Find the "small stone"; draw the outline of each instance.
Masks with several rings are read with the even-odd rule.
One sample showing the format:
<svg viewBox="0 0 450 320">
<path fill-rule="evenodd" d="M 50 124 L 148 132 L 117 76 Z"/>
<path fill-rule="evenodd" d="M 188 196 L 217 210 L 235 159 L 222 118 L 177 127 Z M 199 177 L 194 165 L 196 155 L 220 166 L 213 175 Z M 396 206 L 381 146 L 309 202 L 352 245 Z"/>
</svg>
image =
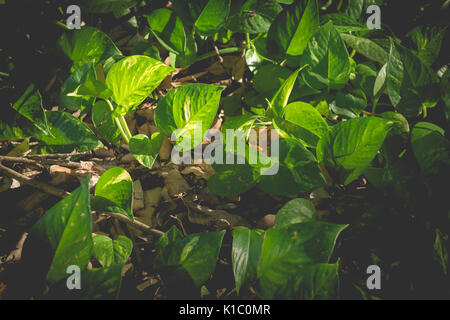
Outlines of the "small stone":
<svg viewBox="0 0 450 320">
<path fill-rule="evenodd" d="M 256 227 L 256 228 L 265 230 L 273 227 L 275 221 L 276 215 L 272 214 L 267 214 L 257 222 Z"/>
</svg>

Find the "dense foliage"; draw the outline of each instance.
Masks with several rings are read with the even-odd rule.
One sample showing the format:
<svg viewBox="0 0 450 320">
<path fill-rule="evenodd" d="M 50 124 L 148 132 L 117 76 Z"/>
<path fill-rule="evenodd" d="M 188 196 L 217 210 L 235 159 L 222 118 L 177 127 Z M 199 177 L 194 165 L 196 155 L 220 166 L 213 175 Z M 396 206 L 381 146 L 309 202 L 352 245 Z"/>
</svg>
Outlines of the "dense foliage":
<svg viewBox="0 0 450 320">
<path fill-rule="evenodd" d="M 210 227 L 188 235 L 176 225 L 165 225 L 163 236 L 155 240 L 150 269 L 161 277 L 166 298 L 216 296 L 207 290 L 219 259 L 228 261 L 235 282 L 224 285 L 243 298 L 255 295 L 262 299 L 413 298 L 449 298 L 448 256 L 450 211 L 447 186 L 450 176 L 450 144 L 448 138 L 450 114 L 450 82 L 448 36 L 448 1 L 410 1 L 403 5 L 381 0 L 320 1 L 316 0 L 209 0 L 137 1 L 92 0 L 79 2 L 85 24 L 80 30 L 67 30 L 64 1 L 0 1 L 2 28 L 13 32 L 0 46 L 0 95 L 1 101 L 0 140 L 11 141 L 38 141 L 38 154 L 84 152 L 106 147 L 117 151 L 126 146 L 145 171 L 160 167 L 158 155 L 166 137 L 175 136 L 177 150 L 189 152 L 200 145 L 219 114 L 224 120 L 221 130 L 236 129 L 246 140 L 244 155 L 226 147 L 224 155 L 243 159 L 243 164 L 212 164 L 215 172 L 207 181 L 207 189 L 222 199 L 250 199 L 249 194 L 262 193 L 279 203 L 273 226 L 256 228 L 257 216 L 242 216 L 253 223 L 223 227 Z M 39 260 L 35 271 L 23 271 L 39 283 L 29 290 L 31 296 L 93 299 L 119 297 L 122 283 L 122 269 L 129 259 L 137 259 L 135 239 L 91 233 L 94 212 L 118 213 L 133 221 L 133 177 L 118 165 L 102 173 L 98 181 L 84 176 L 80 186 L 49 209 L 30 229 L 23 254 L 30 261 Z M 260 132 L 273 128 L 279 131 L 279 157 L 271 158 L 280 167 L 276 175 L 264 175 L 267 154 L 259 152 L 256 163 L 248 160 L 251 149 L 262 149 L 248 142 L 253 128 Z M 232 67 L 232 81 L 224 84 L 188 82 L 168 88 L 163 82 L 205 70 L 217 58 L 225 71 L 226 57 L 242 57 Z M 151 135 L 133 133 L 126 118 L 148 100 L 157 104 L 153 120 L 158 132 Z M 378 264 L 382 271 L 382 290 L 370 291 L 366 286 L 366 268 Z M 71 264 L 81 267 L 82 290 L 67 291 L 67 269 Z M 368 29 L 366 8 L 375 4 L 381 7 L 382 29 Z M 125 43 L 118 41 L 105 31 L 119 25 L 133 35 Z M 334 214 L 321 214 L 331 204 Z M 313 201 L 325 192 L 322 202 Z"/>
</svg>

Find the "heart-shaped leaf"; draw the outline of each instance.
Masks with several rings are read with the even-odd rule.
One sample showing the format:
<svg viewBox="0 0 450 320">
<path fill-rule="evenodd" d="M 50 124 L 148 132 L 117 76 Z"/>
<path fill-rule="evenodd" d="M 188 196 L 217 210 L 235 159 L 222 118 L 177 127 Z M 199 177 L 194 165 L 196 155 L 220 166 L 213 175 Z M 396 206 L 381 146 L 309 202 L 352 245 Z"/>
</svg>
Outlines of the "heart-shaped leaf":
<svg viewBox="0 0 450 320">
<path fill-rule="evenodd" d="M 118 113 L 124 115 L 144 101 L 169 74 L 176 70 L 158 61 L 146 56 L 130 56 L 116 63 L 109 72 L 106 79 L 106 86 L 112 91 L 114 100 L 118 105 Z"/>
<path fill-rule="evenodd" d="M 95 235 L 93 238 L 93 255 L 103 267 L 109 267 L 116 264 L 124 265 L 131 253 L 133 245 L 131 240 L 124 236 L 120 235 L 114 240 L 104 235 Z"/>
<path fill-rule="evenodd" d="M 117 55 L 121 55 L 121 53 L 112 40 L 104 33 L 102 31 L 92 27 L 85 26 L 79 30 L 70 31 L 62 35 L 58 42 L 58 44 L 62 50 L 74 63 L 71 71 L 77 70 L 82 65 L 93 60 L 95 64 L 102 64 L 109 58 Z"/>
<path fill-rule="evenodd" d="M 280 129 L 290 135 L 302 141 L 306 146 L 314 148 L 316 147 L 319 139 L 329 131 L 327 123 L 322 117 L 319 111 L 310 104 L 302 102 L 295 102 L 287 105 L 285 108 L 285 116 L 286 120 L 280 119 L 275 119 L 274 124 Z"/>
<path fill-rule="evenodd" d="M 339 89 L 343 87 L 349 79 L 351 68 L 348 52 L 341 38 L 339 33 L 334 27 L 331 21 L 318 29 L 310 40 L 301 58 L 301 65 L 310 65 L 302 74 L 303 80 L 311 87 L 319 90 L 327 88 L 332 89 Z"/>
<path fill-rule="evenodd" d="M 207 130 L 211 127 L 217 112 L 219 105 L 221 94 L 224 88 L 219 86 L 203 84 L 188 84 L 176 88 L 168 92 L 158 103 L 155 113 L 155 123 L 158 129 L 165 135 L 171 137 L 173 133 L 176 139 L 182 138 L 182 140 L 177 142 L 176 146 L 180 151 L 192 149 L 201 143 Z M 194 132 L 199 133 L 194 136 Z"/>
<path fill-rule="evenodd" d="M 133 220 L 132 202 L 133 196 L 133 182 L 130 175 L 125 169 L 119 167 L 115 167 L 108 170 L 102 174 L 97 183 L 95 189 L 95 197 L 93 200 L 93 209 L 97 211 L 114 212 L 121 213 Z"/>
<path fill-rule="evenodd" d="M 322 273 L 320 269 L 314 271 L 310 269 L 323 268 L 314 266 L 328 263 L 334 248 L 337 237 L 346 226 L 315 221 L 293 224 L 286 228 L 276 228 L 267 230 L 264 240 L 261 258 L 258 270 L 258 280 L 261 296 L 266 299 L 297 298 L 295 299 L 308 298 L 324 295 L 320 288 L 327 282 L 320 278 L 329 272 Z M 335 286 L 336 277 L 331 277 Z M 337 275 L 337 265 L 333 274 Z M 324 298 L 330 298 L 326 293 Z"/>
<path fill-rule="evenodd" d="M 165 137 L 161 134 L 157 132 L 152 135 L 151 140 L 145 134 L 140 134 L 135 136 L 130 139 L 129 147 L 131 152 L 136 159 L 143 165 L 151 169 L 157 157 L 162 145 L 164 138 Z"/>
</svg>

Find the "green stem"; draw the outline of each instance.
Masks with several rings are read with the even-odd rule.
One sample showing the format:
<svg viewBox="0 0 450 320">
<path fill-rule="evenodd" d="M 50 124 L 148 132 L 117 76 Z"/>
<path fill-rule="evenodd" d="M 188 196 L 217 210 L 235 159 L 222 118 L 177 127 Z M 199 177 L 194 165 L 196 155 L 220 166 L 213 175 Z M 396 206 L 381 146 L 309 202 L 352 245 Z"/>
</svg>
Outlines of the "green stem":
<svg viewBox="0 0 450 320">
<path fill-rule="evenodd" d="M 65 24 L 59 21 L 56 21 L 56 25 L 57 25 L 65 29 L 66 30 L 70 30 L 70 28 Z"/>
<path fill-rule="evenodd" d="M 376 109 L 378 101 L 378 100 L 376 97 L 373 102 L 372 109 L 372 114 L 375 114 Z"/>
<path fill-rule="evenodd" d="M 423 117 L 424 119 L 427 118 L 427 107 L 425 106 L 423 106 Z"/>
<path fill-rule="evenodd" d="M 126 142 L 128 145 L 129 143 L 129 139 L 127 133 L 123 127 L 122 123 L 120 118 L 116 117 L 113 116 L 114 120 L 116 123 L 123 138 Z M 113 111 L 114 113 L 114 108 L 110 100 L 108 99 L 104 100 L 106 101 L 112 113 Z M 128 130 L 128 128 L 125 123 L 125 127 L 126 126 Z"/>
<path fill-rule="evenodd" d="M 219 54 L 221 55 L 235 53 L 239 53 L 243 51 L 243 49 L 238 47 L 230 47 L 232 48 L 227 48 L 219 50 Z M 194 63 L 210 58 L 216 56 L 216 52 L 214 51 L 212 52 L 210 52 L 197 57 Z"/>
<path fill-rule="evenodd" d="M 125 119 L 123 115 L 119 118 L 121 122 L 125 132 L 128 138 L 129 141 L 132 137 L 132 135 L 127 124 Z"/>
<path fill-rule="evenodd" d="M 250 38 L 250 34 L 248 33 L 246 33 L 246 41 L 247 49 L 249 49 L 253 46 L 252 45 Z"/>
</svg>

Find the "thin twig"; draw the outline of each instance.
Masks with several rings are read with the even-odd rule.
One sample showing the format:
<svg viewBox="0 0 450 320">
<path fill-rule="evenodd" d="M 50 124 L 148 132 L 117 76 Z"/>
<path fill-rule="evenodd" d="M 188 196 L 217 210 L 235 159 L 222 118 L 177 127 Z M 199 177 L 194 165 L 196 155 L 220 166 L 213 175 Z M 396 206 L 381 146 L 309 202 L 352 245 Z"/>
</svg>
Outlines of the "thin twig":
<svg viewBox="0 0 450 320">
<path fill-rule="evenodd" d="M 28 164 L 37 166 L 41 168 L 42 168 L 42 165 L 61 165 L 65 167 L 70 168 L 77 169 L 82 168 L 82 167 L 81 163 L 62 160 L 45 159 L 35 160 L 26 158 L 18 157 L 0 156 L 0 161 Z"/>
<path fill-rule="evenodd" d="M 0 172 L 2 172 L 8 176 L 15 179 L 24 184 L 27 184 L 37 189 L 49 194 L 62 198 L 70 194 L 64 190 L 35 180 L 28 177 L 19 173 L 14 170 L 7 167 L 3 165 L 0 158 Z"/>
<path fill-rule="evenodd" d="M 58 158 L 66 159 L 75 156 L 91 156 L 94 154 L 90 151 L 86 151 L 88 152 L 82 152 L 64 153 L 44 154 L 40 154 L 28 155 L 25 157 L 30 158 L 40 158 L 55 159 L 60 159 Z"/>
<path fill-rule="evenodd" d="M 154 229 L 147 225 L 141 222 L 136 220 L 132 221 L 124 215 L 119 213 L 105 212 L 98 212 L 98 213 L 110 216 L 111 217 L 116 218 L 121 221 L 133 226 L 143 231 L 154 235 L 158 237 L 160 237 L 165 234 L 161 231 L 160 230 Z"/>
</svg>

